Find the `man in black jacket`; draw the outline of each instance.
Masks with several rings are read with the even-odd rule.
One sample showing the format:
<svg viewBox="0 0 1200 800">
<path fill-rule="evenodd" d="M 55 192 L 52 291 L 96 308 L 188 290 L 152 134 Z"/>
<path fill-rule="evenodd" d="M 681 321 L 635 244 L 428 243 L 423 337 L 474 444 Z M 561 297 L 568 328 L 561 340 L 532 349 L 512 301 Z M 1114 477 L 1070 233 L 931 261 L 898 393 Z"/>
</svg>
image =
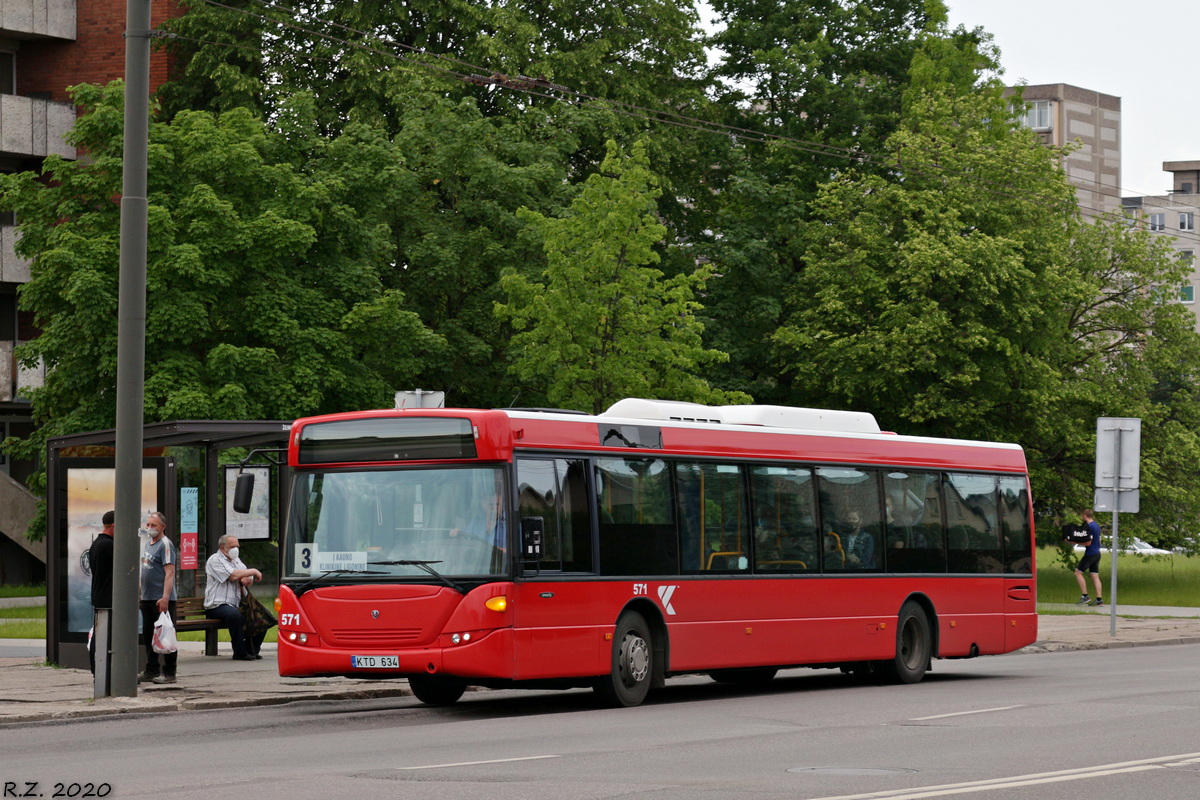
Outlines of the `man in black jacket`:
<svg viewBox="0 0 1200 800">
<path fill-rule="evenodd" d="M 113 537 L 114 511 L 110 510 L 102 516 L 102 531 L 93 541 L 89 549 L 88 564 L 91 574 L 91 602 L 94 612 L 99 609 L 112 609 L 113 563 L 114 542 Z M 96 644 L 94 638 L 89 643 L 89 661 L 93 675 L 95 672 L 95 660 Z M 105 648 L 107 652 L 107 642 Z"/>
</svg>

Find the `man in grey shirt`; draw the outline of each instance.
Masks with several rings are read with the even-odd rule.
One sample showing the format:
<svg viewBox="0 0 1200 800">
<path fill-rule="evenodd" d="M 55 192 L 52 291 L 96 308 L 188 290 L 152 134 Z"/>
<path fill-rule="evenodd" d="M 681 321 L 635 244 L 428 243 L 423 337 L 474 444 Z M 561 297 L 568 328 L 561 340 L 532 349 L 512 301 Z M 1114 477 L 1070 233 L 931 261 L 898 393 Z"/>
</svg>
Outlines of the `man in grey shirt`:
<svg viewBox="0 0 1200 800">
<path fill-rule="evenodd" d="M 177 653 L 164 654 L 161 668 L 158 653 L 154 651 L 152 643 L 155 623 L 162 612 L 168 612 L 172 621 L 176 620 L 176 603 L 175 574 L 177 555 L 173 544 L 165 535 L 166 528 L 165 517 L 161 512 L 153 511 L 148 514 L 145 525 L 151 537 L 143 555 L 141 567 L 141 589 L 139 606 L 142 620 L 142 630 L 147 657 L 145 669 L 139 677 L 139 683 L 148 681 L 157 684 L 176 683 Z"/>
</svg>

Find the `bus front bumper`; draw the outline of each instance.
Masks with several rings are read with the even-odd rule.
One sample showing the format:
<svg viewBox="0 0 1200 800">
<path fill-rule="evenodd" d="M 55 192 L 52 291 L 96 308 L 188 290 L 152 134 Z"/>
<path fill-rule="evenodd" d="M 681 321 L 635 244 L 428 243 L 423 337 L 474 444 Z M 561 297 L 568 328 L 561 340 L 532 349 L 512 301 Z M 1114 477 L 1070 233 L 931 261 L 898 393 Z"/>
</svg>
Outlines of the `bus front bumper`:
<svg viewBox="0 0 1200 800">
<path fill-rule="evenodd" d="M 401 678 L 410 675 L 443 675 L 470 678 L 510 678 L 513 672 L 513 633 L 511 629 L 499 629 L 477 634 L 467 641 L 443 646 L 390 648 L 371 645 L 351 648 L 326 646 L 311 635 L 308 643 L 302 644 L 290 639 L 289 632 L 281 631 L 278 642 L 278 670 L 281 677 L 359 676 L 373 678 Z"/>
</svg>

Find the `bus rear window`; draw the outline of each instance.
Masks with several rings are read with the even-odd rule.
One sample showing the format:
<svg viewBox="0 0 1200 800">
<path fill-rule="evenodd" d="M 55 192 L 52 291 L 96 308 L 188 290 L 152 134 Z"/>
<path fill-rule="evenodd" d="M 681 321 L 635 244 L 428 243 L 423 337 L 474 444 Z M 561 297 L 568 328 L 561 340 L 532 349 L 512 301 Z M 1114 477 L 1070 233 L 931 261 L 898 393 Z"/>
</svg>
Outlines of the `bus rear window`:
<svg viewBox="0 0 1200 800">
<path fill-rule="evenodd" d="M 422 417 L 345 420 L 312 424 L 304 427 L 300 435 L 298 458 L 299 464 L 316 464 L 346 462 L 370 462 L 431 459 L 464 459 L 477 457 L 472 426 L 468 418 Z"/>
</svg>

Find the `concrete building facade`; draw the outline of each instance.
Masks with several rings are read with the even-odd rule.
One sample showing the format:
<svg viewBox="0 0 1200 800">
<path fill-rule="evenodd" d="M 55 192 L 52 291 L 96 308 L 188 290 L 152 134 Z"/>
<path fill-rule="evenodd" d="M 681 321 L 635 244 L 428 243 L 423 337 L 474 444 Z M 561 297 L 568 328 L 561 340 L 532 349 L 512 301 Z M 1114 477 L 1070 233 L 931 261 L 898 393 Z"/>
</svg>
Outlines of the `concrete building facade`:
<svg viewBox="0 0 1200 800">
<path fill-rule="evenodd" d="M 1192 265 L 1189 276 L 1178 292 L 1178 300 L 1197 314 L 1196 329 L 1200 332 L 1200 311 L 1197 307 L 1197 296 L 1200 292 L 1200 274 L 1197 270 L 1196 255 L 1200 248 L 1200 237 L 1197 233 L 1197 221 L 1200 217 L 1200 161 L 1172 161 L 1163 163 L 1163 169 L 1172 175 L 1170 192 L 1166 195 L 1123 198 L 1123 206 L 1132 223 L 1154 233 L 1168 237 L 1175 250 Z"/>
<path fill-rule="evenodd" d="M 1075 185 L 1081 210 L 1085 216 L 1092 217 L 1120 211 L 1121 113 L 1121 98 L 1067 84 L 1060 83 L 1011 88 L 1011 93 L 1019 92 L 1029 107 L 1024 123 L 1037 133 L 1047 147 L 1075 144 L 1075 149 L 1064 159 L 1063 166 L 1069 180 Z"/>
</svg>

